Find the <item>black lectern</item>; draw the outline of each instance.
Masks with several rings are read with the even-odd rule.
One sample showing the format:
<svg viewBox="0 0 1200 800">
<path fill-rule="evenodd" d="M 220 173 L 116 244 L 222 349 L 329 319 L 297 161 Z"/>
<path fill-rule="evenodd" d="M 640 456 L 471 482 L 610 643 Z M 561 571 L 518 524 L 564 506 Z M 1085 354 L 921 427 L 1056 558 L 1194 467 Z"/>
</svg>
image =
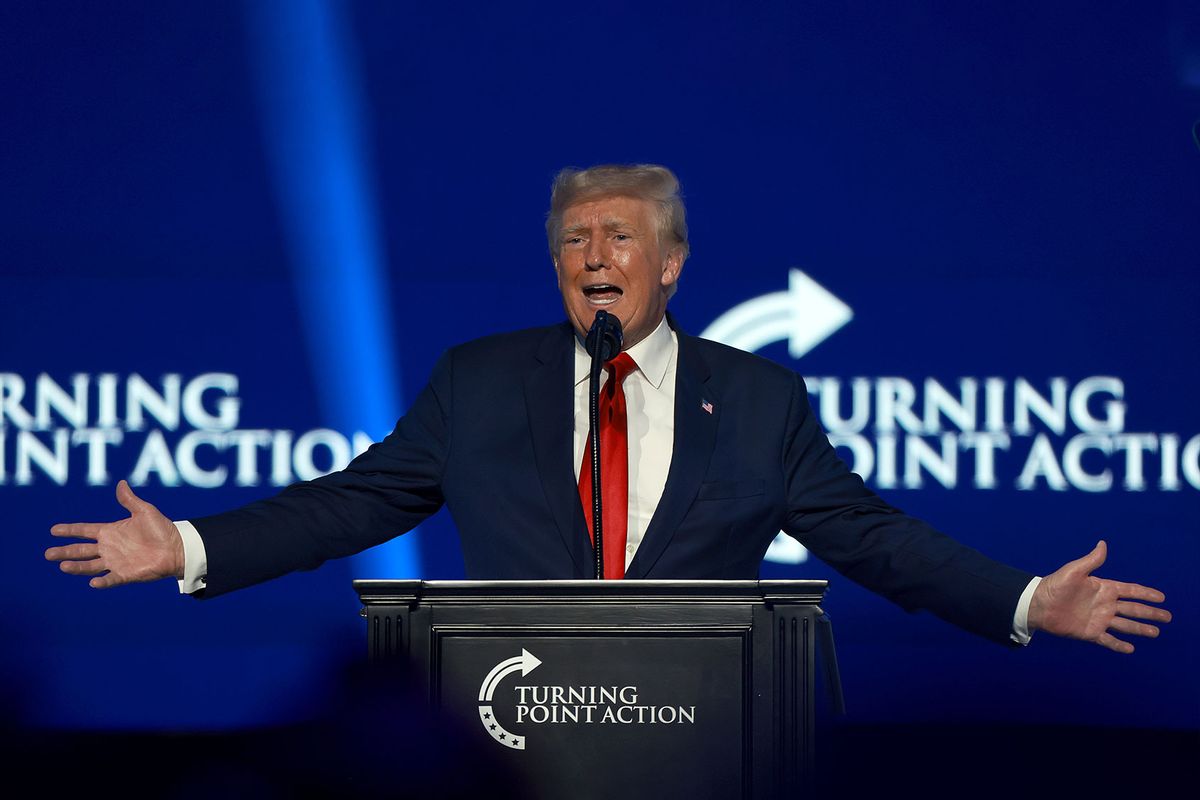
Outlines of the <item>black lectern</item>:
<svg viewBox="0 0 1200 800">
<path fill-rule="evenodd" d="M 466 721 L 465 730 L 512 763 L 539 795 L 549 798 L 770 798 L 794 795 L 807 786 L 813 762 L 814 646 L 826 581 L 354 581 L 368 621 L 369 655 L 376 664 L 409 659 L 427 683 L 434 712 Z"/>
</svg>

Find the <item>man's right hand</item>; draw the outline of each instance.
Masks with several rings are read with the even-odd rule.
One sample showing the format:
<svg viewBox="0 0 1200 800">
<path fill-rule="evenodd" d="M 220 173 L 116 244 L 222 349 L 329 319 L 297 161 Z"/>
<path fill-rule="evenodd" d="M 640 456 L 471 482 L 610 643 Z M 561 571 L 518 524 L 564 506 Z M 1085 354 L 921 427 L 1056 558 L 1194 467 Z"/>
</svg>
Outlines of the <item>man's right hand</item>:
<svg viewBox="0 0 1200 800">
<path fill-rule="evenodd" d="M 123 479 L 116 487 L 116 499 L 131 514 L 129 518 L 110 523 L 75 523 L 54 525 L 51 529 L 52 536 L 90 540 L 86 542 L 49 548 L 44 554 L 47 560 L 60 562 L 60 569 L 65 573 L 94 576 L 88 584 L 94 588 L 108 588 L 134 582 L 145 582 L 171 577 L 182 579 L 184 572 L 184 553 L 182 540 L 174 524 L 150 504 L 137 497 Z"/>
</svg>

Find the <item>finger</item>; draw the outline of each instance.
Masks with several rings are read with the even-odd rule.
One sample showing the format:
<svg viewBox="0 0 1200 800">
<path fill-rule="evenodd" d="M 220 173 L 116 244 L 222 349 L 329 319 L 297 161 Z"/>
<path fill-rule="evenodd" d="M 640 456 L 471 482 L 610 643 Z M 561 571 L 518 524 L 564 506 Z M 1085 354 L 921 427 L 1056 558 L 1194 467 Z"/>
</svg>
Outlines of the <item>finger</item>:
<svg viewBox="0 0 1200 800">
<path fill-rule="evenodd" d="M 89 560 L 99 557 L 99 545 L 90 543 L 84 545 L 83 543 L 50 548 L 45 551 L 45 558 L 52 561 L 75 560 Z"/>
<path fill-rule="evenodd" d="M 130 487 L 127 481 L 121 479 L 116 488 L 116 498 L 121 505 L 132 514 L 148 504 L 139 498 Z"/>
<path fill-rule="evenodd" d="M 97 534 L 104 528 L 105 523 L 66 523 L 53 525 L 50 530 L 51 535 L 57 537 L 95 539 L 97 538 Z"/>
<path fill-rule="evenodd" d="M 1132 583 L 1109 581 L 1115 586 L 1119 597 L 1137 600 L 1142 600 L 1155 603 L 1160 603 L 1165 602 L 1165 595 L 1160 591 L 1154 588 Z"/>
<path fill-rule="evenodd" d="M 1159 630 L 1156 626 L 1119 617 L 1115 617 L 1109 624 L 1109 629 L 1117 631 L 1121 633 L 1146 637 L 1151 638 L 1157 638 L 1159 634 Z"/>
<path fill-rule="evenodd" d="M 1107 633 L 1103 633 L 1095 640 L 1097 644 L 1119 653 L 1128 654 L 1134 652 L 1134 646 Z"/>
<path fill-rule="evenodd" d="M 97 575 L 107 570 L 104 560 L 97 558 L 97 559 L 81 561 L 62 561 L 59 569 L 65 573 L 79 575 Z"/>
<path fill-rule="evenodd" d="M 111 573 L 100 576 L 93 578 L 89 581 L 89 586 L 98 589 L 105 589 L 121 585 L 126 582 L 115 577 Z"/>
<path fill-rule="evenodd" d="M 1117 604 L 1117 613 L 1123 617 L 1152 620 L 1156 622 L 1171 622 L 1172 614 L 1166 609 L 1149 606 L 1140 603 L 1120 601 Z"/>
</svg>

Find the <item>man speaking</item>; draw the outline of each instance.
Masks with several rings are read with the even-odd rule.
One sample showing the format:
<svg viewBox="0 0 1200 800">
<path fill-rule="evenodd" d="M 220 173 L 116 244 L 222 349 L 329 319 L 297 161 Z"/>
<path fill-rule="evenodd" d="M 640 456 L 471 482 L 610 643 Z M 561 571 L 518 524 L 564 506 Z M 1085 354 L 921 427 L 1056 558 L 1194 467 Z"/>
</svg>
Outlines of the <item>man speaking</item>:
<svg viewBox="0 0 1200 800">
<path fill-rule="evenodd" d="M 592 577 L 591 506 L 587 355 L 582 340 L 600 310 L 616 316 L 624 330 L 623 351 L 605 366 L 599 435 L 604 475 L 602 526 L 607 578 L 688 579 L 752 579 L 774 535 L 782 529 L 843 574 L 911 611 L 921 609 L 1000 643 L 1026 642 L 1035 629 L 1091 641 L 1123 653 L 1134 647 L 1113 634 L 1155 636 L 1170 612 L 1140 602 L 1164 602 L 1158 590 L 1090 576 L 1105 561 L 1105 544 L 1042 579 L 987 558 L 882 502 L 838 458 L 809 407 L 802 378 L 779 364 L 680 332 L 666 312 L 688 255 L 687 226 L 677 180 L 664 166 L 636 165 L 562 171 L 555 180 L 546 230 L 568 322 L 489 337 L 453 348 L 443 356 L 424 390 L 390 435 L 339 472 L 290 487 L 273 498 L 214 516 L 174 524 L 120 482 L 116 497 L 132 516 L 114 523 L 55 524 L 52 535 L 89 540 L 47 550 L 64 572 L 89 576 L 96 589 L 175 576 L 183 591 L 209 597 L 364 550 L 411 529 L 446 504 L 459 529 L 468 577 L 479 579 L 555 579 Z"/>
</svg>

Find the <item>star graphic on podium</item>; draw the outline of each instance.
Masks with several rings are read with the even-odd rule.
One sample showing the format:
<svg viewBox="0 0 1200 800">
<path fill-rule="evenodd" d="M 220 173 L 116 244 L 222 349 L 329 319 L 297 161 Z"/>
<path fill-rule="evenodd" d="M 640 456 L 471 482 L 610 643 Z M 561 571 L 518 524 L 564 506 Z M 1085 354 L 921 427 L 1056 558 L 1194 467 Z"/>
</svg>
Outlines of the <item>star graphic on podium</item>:
<svg viewBox="0 0 1200 800">
<path fill-rule="evenodd" d="M 522 647 L 519 655 L 502 660 L 491 669 L 480 685 L 478 714 L 480 721 L 488 735 L 498 743 L 511 749 L 524 750 L 526 746 L 525 736 L 517 736 L 508 731 L 501 725 L 492 703 L 498 684 L 506 677 L 515 673 L 526 676 L 540 665 L 541 661 Z"/>
</svg>

